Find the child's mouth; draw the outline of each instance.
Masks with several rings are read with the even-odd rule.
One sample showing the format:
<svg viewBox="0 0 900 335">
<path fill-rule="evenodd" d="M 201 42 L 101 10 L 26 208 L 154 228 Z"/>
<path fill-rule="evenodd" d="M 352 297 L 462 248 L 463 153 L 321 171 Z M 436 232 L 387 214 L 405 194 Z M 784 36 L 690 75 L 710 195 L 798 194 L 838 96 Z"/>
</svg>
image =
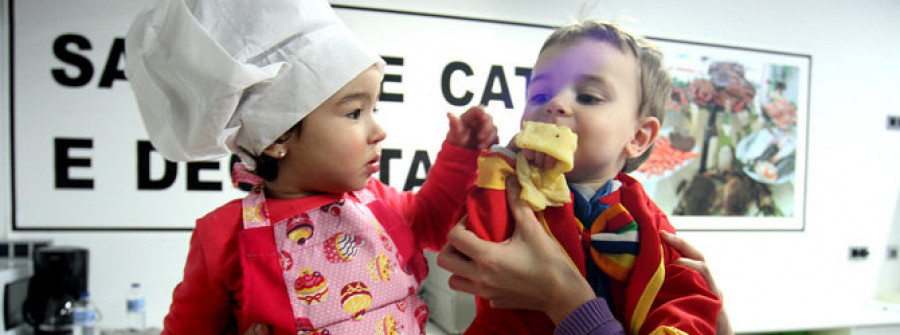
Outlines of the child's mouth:
<svg viewBox="0 0 900 335">
<path fill-rule="evenodd" d="M 367 161 L 366 167 L 369 173 L 374 173 L 379 171 L 380 169 L 380 155 L 376 155 L 376 157 L 368 162 Z"/>
</svg>

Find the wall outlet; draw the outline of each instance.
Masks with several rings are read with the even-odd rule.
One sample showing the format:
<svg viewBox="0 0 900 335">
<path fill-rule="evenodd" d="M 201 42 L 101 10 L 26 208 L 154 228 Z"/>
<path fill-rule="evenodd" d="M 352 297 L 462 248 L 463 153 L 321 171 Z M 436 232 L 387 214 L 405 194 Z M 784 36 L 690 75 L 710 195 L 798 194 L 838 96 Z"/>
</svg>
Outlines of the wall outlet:
<svg viewBox="0 0 900 335">
<path fill-rule="evenodd" d="M 850 259 L 853 260 L 866 260 L 870 253 L 868 249 L 868 247 L 850 247 Z"/>
</svg>

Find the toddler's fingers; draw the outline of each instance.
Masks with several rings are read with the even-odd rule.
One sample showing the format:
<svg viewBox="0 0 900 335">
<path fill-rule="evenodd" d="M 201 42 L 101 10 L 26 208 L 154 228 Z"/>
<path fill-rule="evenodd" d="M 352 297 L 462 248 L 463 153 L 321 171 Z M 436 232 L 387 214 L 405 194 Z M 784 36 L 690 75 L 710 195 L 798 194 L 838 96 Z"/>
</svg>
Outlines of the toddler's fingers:
<svg viewBox="0 0 900 335">
<path fill-rule="evenodd" d="M 487 137 L 485 137 L 481 142 L 481 144 L 480 148 L 485 149 L 483 148 L 488 148 L 491 146 L 499 143 L 499 137 L 498 133 L 497 128 L 496 126 L 492 126 L 490 131 Z"/>
<path fill-rule="evenodd" d="M 543 153 L 538 151 L 534 151 L 534 158 L 532 162 L 531 163 L 532 165 L 539 168 L 543 168 L 544 161 L 546 155 Z"/>
<path fill-rule="evenodd" d="M 492 117 L 488 114 L 485 114 L 483 119 L 478 123 L 470 126 L 470 130 L 474 135 L 477 140 L 479 145 L 483 145 L 486 144 L 490 145 L 498 143 L 498 139 L 497 135 L 498 133 L 497 128 L 493 121 Z"/>
<path fill-rule="evenodd" d="M 521 152 L 524 156 L 526 160 L 532 164 L 535 164 L 535 157 L 537 152 L 534 151 L 530 149 L 522 149 Z"/>
<path fill-rule="evenodd" d="M 459 117 L 450 112 L 446 113 L 448 119 L 449 125 L 449 133 L 455 136 L 460 133 L 463 127 L 462 120 L 461 122 L 460 117 Z"/>
<path fill-rule="evenodd" d="M 531 164 L 538 168 L 545 169 L 550 169 L 554 167 L 556 163 L 556 158 L 552 156 L 545 153 L 534 151 L 534 159 Z"/>
<path fill-rule="evenodd" d="M 467 126 L 471 127 L 475 127 L 481 124 L 489 121 L 490 114 L 488 114 L 483 106 L 478 105 L 470 107 L 467 111 L 462 114 L 461 119 Z"/>
<path fill-rule="evenodd" d="M 488 121 L 480 125 L 482 126 L 478 130 L 477 138 L 481 141 L 489 140 L 492 137 L 496 137 L 497 133 L 497 127 L 490 121 Z"/>
<path fill-rule="evenodd" d="M 515 143 L 515 136 L 513 136 L 507 144 L 507 148 L 513 151 L 514 152 L 519 152 L 520 150 L 516 144 Z"/>
</svg>

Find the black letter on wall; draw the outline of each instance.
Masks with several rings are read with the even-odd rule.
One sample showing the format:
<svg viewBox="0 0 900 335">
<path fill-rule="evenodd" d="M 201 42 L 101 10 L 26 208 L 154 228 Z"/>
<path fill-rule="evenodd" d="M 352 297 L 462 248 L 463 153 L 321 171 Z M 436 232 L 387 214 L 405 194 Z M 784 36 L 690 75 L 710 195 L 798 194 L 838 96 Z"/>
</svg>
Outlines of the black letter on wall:
<svg viewBox="0 0 900 335">
<path fill-rule="evenodd" d="M 388 73 L 386 71 L 383 80 L 381 84 L 381 92 L 380 96 L 379 101 L 394 102 L 403 102 L 403 93 L 385 92 L 384 89 L 384 83 L 387 82 L 398 83 L 398 84 L 402 82 L 402 75 L 398 74 Z M 388 57 L 382 56 L 382 57 L 388 66 L 402 66 L 404 59 L 401 57 Z"/>
<path fill-rule="evenodd" d="M 119 69 L 120 60 L 124 54 L 124 38 L 116 38 L 109 53 L 105 68 L 99 82 L 99 87 L 104 88 L 111 88 L 114 80 L 127 80 L 124 71 Z"/>
<path fill-rule="evenodd" d="M 515 69 L 515 75 L 518 76 L 524 77 L 526 81 L 526 86 L 525 84 L 526 90 L 529 84 L 530 86 L 530 78 L 532 70 L 531 68 L 517 67 Z"/>
<path fill-rule="evenodd" d="M 480 104 L 486 107 L 490 100 L 502 100 L 504 103 L 506 108 L 509 109 L 513 108 L 508 85 L 503 70 L 502 66 L 494 65 L 491 68 L 488 79 L 486 82 L 483 95 Z M 495 81 L 499 81 L 501 90 L 498 94 L 492 90 Z"/>
<path fill-rule="evenodd" d="M 454 96 L 450 90 L 450 79 L 454 71 L 462 71 L 467 76 L 473 75 L 473 70 L 465 63 L 457 61 L 448 64 L 443 71 L 441 81 L 441 87 L 443 95 L 446 101 L 452 105 L 457 106 L 464 106 L 469 104 L 473 97 L 473 93 L 467 90 L 465 94 L 461 97 Z"/>
<path fill-rule="evenodd" d="M 155 150 L 149 141 L 137 141 L 137 156 L 138 190 L 156 190 L 168 188 L 173 184 L 176 176 L 177 166 L 175 162 L 165 160 L 164 172 L 162 178 L 155 180 L 151 179 L 150 174 L 150 154 Z"/>
<path fill-rule="evenodd" d="M 402 152 L 398 149 L 383 149 L 381 158 L 379 164 L 380 164 L 379 179 L 384 184 L 390 185 L 390 159 L 397 159 L 401 158 Z"/>
<path fill-rule="evenodd" d="M 187 190 L 219 191 L 222 190 L 222 186 L 220 182 L 201 181 L 199 178 L 200 170 L 204 169 L 213 170 L 219 170 L 219 162 L 192 162 L 187 164 Z"/>
<path fill-rule="evenodd" d="M 425 181 L 425 178 L 420 179 L 416 178 L 417 173 L 419 165 L 424 165 L 426 177 L 429 170 L 430 170 L 431 164 L 427 151 L 421 150 L 416 150 L 410 169 L 408 173 L 406 182 L 403 189 L 405 191 L 411 190 L 415 187 L 423 185 Z"/>
<path fill-rule="evenodd" d="M 51 72 L 56 81 L 61 85 L 73 87 L 84 86 L 89 82 L 93 74 L 93 67 L 89 59 L 81 55 L 74 53 L 67 49 L 68 44 L 74 44 L 81 50 L 91 50 L 91 44 L 89 40 L 83 36 L 72 34 L 67 34 L 59 36 L 54 42 L 53 50 L 56 57 L 61 61 L 74 66 L 80 70 L 79 76 L 73 77 L 69 77 L 64 68 L 53 68 Z"/>
<path fill-rule="evenodd" d="M 87 139 L 55 138 L 55 184 L 56 188 L 76 189 L 93 189 L 93 179 L 73 179 L 69 177 L 69 167 L 91 167 L 91 160 L 88 158 L 73 158 L 69 156 L 69 148 L 75 148 L 92 149 L 92 139 Z"/>
</svg>

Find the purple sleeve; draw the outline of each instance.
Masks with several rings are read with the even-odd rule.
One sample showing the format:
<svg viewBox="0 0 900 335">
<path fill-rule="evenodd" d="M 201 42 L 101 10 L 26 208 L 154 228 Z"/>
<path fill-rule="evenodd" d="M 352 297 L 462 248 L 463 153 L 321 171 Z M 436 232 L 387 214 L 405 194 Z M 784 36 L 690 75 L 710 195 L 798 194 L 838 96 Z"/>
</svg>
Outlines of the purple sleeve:
<svg viewBox="0 0 900 335">
<path fill-rule="evenodd" d="M 586 334 L 593 335 L 625 334 L 623 327 L 619 321 L 615 319 L 609 308 L 605 298 L 598 297 L 582 305 L 566 317 L 557 327 L 555 331 L 555 335 L 582 335 Z"/>
</svg>

